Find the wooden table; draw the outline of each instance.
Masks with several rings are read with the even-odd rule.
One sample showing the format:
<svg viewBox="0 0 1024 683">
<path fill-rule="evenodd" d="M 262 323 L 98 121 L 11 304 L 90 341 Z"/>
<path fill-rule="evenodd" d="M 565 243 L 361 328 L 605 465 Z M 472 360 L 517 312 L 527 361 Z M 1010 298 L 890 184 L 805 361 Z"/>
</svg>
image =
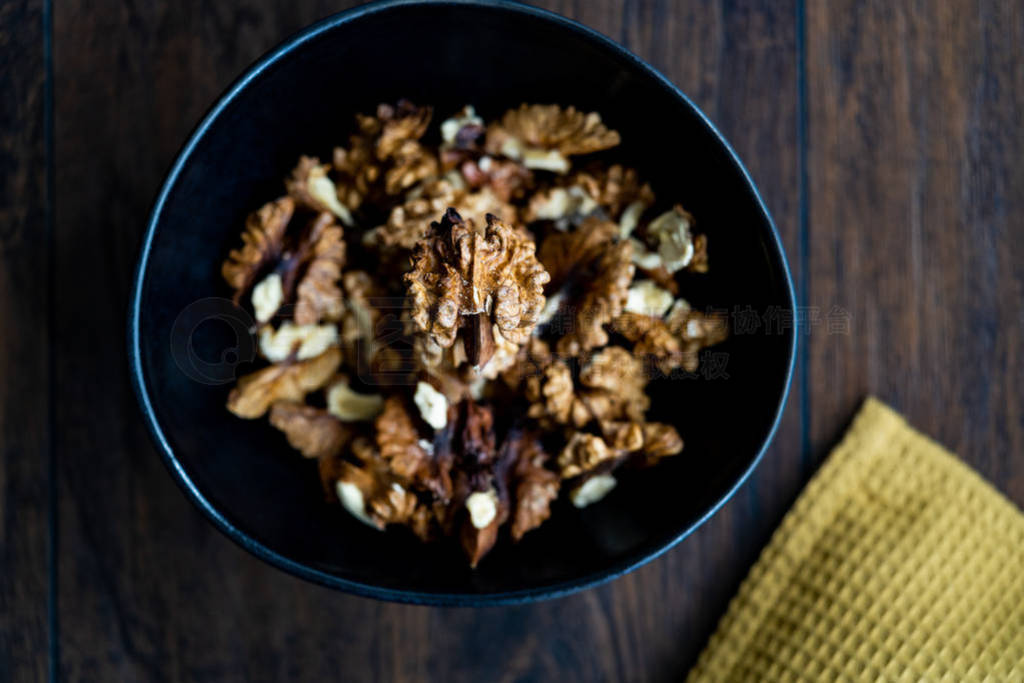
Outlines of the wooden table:
<svg viewBox="0 0 1024 683">
<path fill-rule="evenodd" d="M 622 580 L 563 599 L 527 606 L 473 610 L 400 606 L 351 597 L 302 582 L 258 561 L 214 530 L 180 493 L 149 443 L 125 375 L 124 312 L 139 237 L 161 177 L 192 127 L 225 86 L 253 60 L 293 31 L 352 2 L 254 0 L 154 2 L 7 0 L 0 7 L 0 503 L 0 679 L 7 680 L 271 680 L 413 680 L 669 680 L 686 673 L 760 549 L 867 393 L 874 393 L 904 412 L 912 423 L 956 452 L 1020 506 L 1024 501 L 1024 11 L 1019 3 L 996 0 L 675 1 L 553 0 L 540 3 L 611 35 L 668 75 L 719 125 L 752 172 L 784 237 L 805 315 L 800 361 L 781 431 L 757 472 L 720 513 L 674 550 Z"/>
</svg>

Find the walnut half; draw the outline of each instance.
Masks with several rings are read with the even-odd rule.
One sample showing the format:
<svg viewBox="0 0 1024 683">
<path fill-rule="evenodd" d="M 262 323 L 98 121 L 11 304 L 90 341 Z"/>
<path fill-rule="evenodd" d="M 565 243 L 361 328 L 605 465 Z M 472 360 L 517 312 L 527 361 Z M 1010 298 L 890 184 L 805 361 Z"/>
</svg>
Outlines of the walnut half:
<svg viewBox="0 0 1024 683">
<path fill-rule="evenodd" d="M 429 336 L 433 343 L 442 348 L 452 347 L 461 332 L 469 364 L 480 367 L 485 365 L 493 352 L 492 324 L 496 325 L 504 339 L 515 344 L 525 343 L 534 328 L 545 304 L 543 288 L 550 276 L 535 257 L 535 244 L 520 233 L 488 213 L 486 228 L 479 229 L 470 221 L 464 221 L 455 209 L 449 208 L 439 223 L 434 223 L 425 240 L 418 244 L 413 256 L 413 269 L 405 277 L 412 306 L 411 317 L 418 332 Z"/>
<path fill-rule="evenodd" d="M 583 113 L 570 106 L 564 109 L 556 105 L 531 105 L 523 104 L 518 109 L 508 110 L 499 123 L 491 124 L 487 131 L 486 150 L 492 154 L 500 154 L 520 161 L 528 168 L 565 173 L 569 170 L 568 156 L 595 152 L 617 146 L 621 140 L 619 134 L 605 126 L 596 112 Z"/>
<path fill-rule="evenodd" d="M 331 348 L 320 355 L 300 362 L 287 362 L 273 365 L 238 379 L 237 387 L 230 392 L 227 405 L 228 409 L 237 416 L 250 419 L 261 417 L 276 401 L 303 401 L 307 393 L 323 387 L 336 371 L 341 361 L 341 351 L 336 348 Z"/>
<path fill-rule="evenodd" d="M 280 254 L 285 233 L 294 214 L 296 204 L 292 198 L 287 196 L 266 204 L 247 218 L 245 230 L 242 235 L 243 247 L 232 250 L 222 266 L 222 275 L 227 284 L 235 290 L 234 298 L 237 303 L 244 292 L 253 284 L 256 277 L 265 266 L 277 259 Z"/>
<path fill-rule="evenodd" d="M 560 484 L 559 475 L 545 466 L 549 458 L 536 434 L 520 434 L 514 433 L 509 435 L 508 440 L 513 444 L 516 459 L 512 474 L 512 487 L 514 506 L 511 524 L 511 534 L 514 540 L 518 541 L 529 531 L 539 526 L 551 516 L 550 505 L 558 495 Z"/>
<path fill-rule="evenodd" d="M 693 310 L 685 300 L 680 299 L 675 301 L 665 318 L 626 311 L 615 319 L 611 326 L 613 330 L 635 344 L 632 351 L 639 357 L 650 358 L 662 372 L 668 374 L 679 367 L 688 372 L 695 372 L 699 365 L 699 352 L 704 348 L 724 341 L 728 336 L 728 323 L 725 315 L 717 313 L 705 314 Z"/>
<path fill-rule="evenodd" d="M 567 292 L 568 296 L 563 304 L 564 316 L 556 315 L 554 322 L 564 333 L 557 346 L 559 353 L 570 357 L 604 345 L 609 341 L 604 327 L 621 313 L 629 298 L 629 288 L 635 272 L 632 260 L 632 244 L 627 240 L 618 241 L 618 225 L 593 216 L 585 219 L 579 228 L 572 232 L 554 234 L 545 239 L 540 249 L 540 260 L 551 274 L 552 296 L 559 292 Z"/>
<path fill-rule="evenodd" d="M 329 458 L 339 455 L 352 437 L 352 431 L 324 409 L 292 402 L 277 402 L 270 409 L 270 423 L 284 433 L 290 445 L 308 458 Z"/>
</svg>

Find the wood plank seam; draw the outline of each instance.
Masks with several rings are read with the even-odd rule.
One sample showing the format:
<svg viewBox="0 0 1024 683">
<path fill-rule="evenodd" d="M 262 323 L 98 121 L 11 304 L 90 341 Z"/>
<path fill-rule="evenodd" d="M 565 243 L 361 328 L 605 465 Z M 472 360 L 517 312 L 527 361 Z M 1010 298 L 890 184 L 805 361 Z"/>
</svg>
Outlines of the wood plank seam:
<svg viewBox="0 0 1024 683">
<path fill-rule="evenodd" d="M 52 0 L 42 0 L 42 28 L 44 75 L 43 123 L 44 147 L 44 180 L 45 184 L 44 215 L 46 237 L 47 325 L 51 339 L 47 346 L 48 403 L 47 410 L 47 422 L 51 437 L 48 442 L 47 507 L 48 524 L 47 559 L 47 582 L 48 680 L 52 683 L 58 680 L 60 648 L 59 639 L 57 599 L 58 595 L 57 568 L 59 553 L 58 541 L 57 474 L 57 444 L 52 435 L 56 433 L 56 417 L 55 347 L 53 337 L 56 328 L 55 311 L 55 265 L 56 261 L 55 222 L 54 114 L 52 20 L 53 9 Z"/>
<path fill-rule="evenodd" d="M 797 112 L 797 132 L 798 252 L 797 256 L 799 271 L 796 284 L 798 305 L 806 312 L 809 304 L 809 227 L 808 178 L 807 164 L 808 160 L 808 107 L 806 53 L 806 13 L 805 0 L 796 0 L 795 5 Z M 806 337 L 802 339 L 798 328 L 797 337 L 799 346 L 797 364 L 797 374 L 799 390 L 799 405 L 800 461 L 803 481 L 807 479 L 811 472 L 813 459 L 810 441 L 809 360 L 810 343 Z"/>
</svg>

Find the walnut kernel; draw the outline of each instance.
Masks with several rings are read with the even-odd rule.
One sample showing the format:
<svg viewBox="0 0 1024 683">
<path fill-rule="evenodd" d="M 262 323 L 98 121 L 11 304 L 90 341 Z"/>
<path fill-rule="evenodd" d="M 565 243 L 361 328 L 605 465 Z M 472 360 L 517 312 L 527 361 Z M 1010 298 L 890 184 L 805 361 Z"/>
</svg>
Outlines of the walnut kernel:
<svg viewBox="0 0 1024 683">
<path fill-rule="evenodd" d="M 367 394 L 354 391 L 343 378 L 331 386 L 327 393 L 327 410 L 331 415 L 344 422 L 357 422 L 370 420 L 377 416 L 383 408 L 383 396 L 376 394 Z"/>
<path fill-rule="evenodd" d="M 584 508 L 599 501 L 609 494 L 615 487 L 617 483 L 615 477 L 610 474 L 604 473 L 589 477 L 581 484 L 570 492 L 570 500 L 576 508 Z"/>
<path fill-rule="evenodd" d="M 435 429 L 443 429 L 447 423 L 448 403 L 447 397 L 427 382 L 421 381 L 417 383 L 414 398 L 414 402 L 425 422 Z"/>
<path fill-rule="evenodd" d="M 691 232 L 692 216 L 677 205 L 675 208 L 656 217 L 647 227 L 647 234 L 658 242 L 658 252 L 663 266 L 673 273 L 687 266 L 690 262 L 694 253 L 694 246 Z"/>
<path fill-rule="evenodd" d="M 330 347 L 338 344 L 338 334 L 336 324 L 316 325 L 297 325 L 287 320 L 276 330 L 267 324 L 261 329 L 259 346 L 263 356 L 272 362 L 281 362 L 292 356 L 299 360 L 304 360 L 318 356 Z"/>
</svg>

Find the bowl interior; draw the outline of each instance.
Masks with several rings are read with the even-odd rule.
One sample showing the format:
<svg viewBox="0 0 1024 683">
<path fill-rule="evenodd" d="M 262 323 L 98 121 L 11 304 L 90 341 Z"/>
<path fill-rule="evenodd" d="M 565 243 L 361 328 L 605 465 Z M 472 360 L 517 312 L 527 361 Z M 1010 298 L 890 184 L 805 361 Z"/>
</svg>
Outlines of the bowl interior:
<svg viewBox="0 0 1024 683">
<path fill-rule="evenodd" d="M 150 250 L 142 265 L 136 310 L 139 388 L 152 405 L 152 426 L 162 434 L 182 475 L 214 514 L 242 533 L 235 539 L 316 579 L 385 597 L 435 599 L 528 597 L 590 583 L 643 560 L 697 524 L 734 486 L 755 461 L 774 425 L 788 381 L 793 350 L 791 289 L 770 223 L 744 173 L 699 114 L 631 57 L 573 26 L 524 9 L 443 5 L 399 6 L 334 20 L 254 74 L 198 135 L 156 212 Z M 661 199 L 675 198 L 695 215 L 699 231 L 709 234 L 711 273 L 686 279 L 682 293 L 695 306 L 750 311 L 762 324 L 714 349 L 723 376 L 658 381 L 654 389 L 653 416 L 676 424 L 687 445 L 684 453 L 653 470 L 629 474 L 603 503 L 581 511 L 559 502 L 551 520 L 515 546 L 506 539 L 472 572 L 454 547 L 421 544 L 402 531 L 378 533 L 324 502 L 314 464 L 299 457 L 265 421 L 241 421 L 223 408 L 231 384 L 216 382 L 217 367 L 251 355 L 251 343 L 219 315 L 224 304 L 203 299 L 230 296 L 219 276 L 219 262 L 236 243 L 246 214 L 283 191 L 282 180 L 302 152 L 328 158 L 333 145 L 346 142 L 354 114 L 402 97 L 433 105 L 440 119 L 471 102 L 486 120 L 521 102 L 556 102 L 598 112 L 624 139 L 614 158 L 639 169 Z M 211 364 L 203 382 L 175 356 L 185 330 L 193 356 Z"/>
</svg>

